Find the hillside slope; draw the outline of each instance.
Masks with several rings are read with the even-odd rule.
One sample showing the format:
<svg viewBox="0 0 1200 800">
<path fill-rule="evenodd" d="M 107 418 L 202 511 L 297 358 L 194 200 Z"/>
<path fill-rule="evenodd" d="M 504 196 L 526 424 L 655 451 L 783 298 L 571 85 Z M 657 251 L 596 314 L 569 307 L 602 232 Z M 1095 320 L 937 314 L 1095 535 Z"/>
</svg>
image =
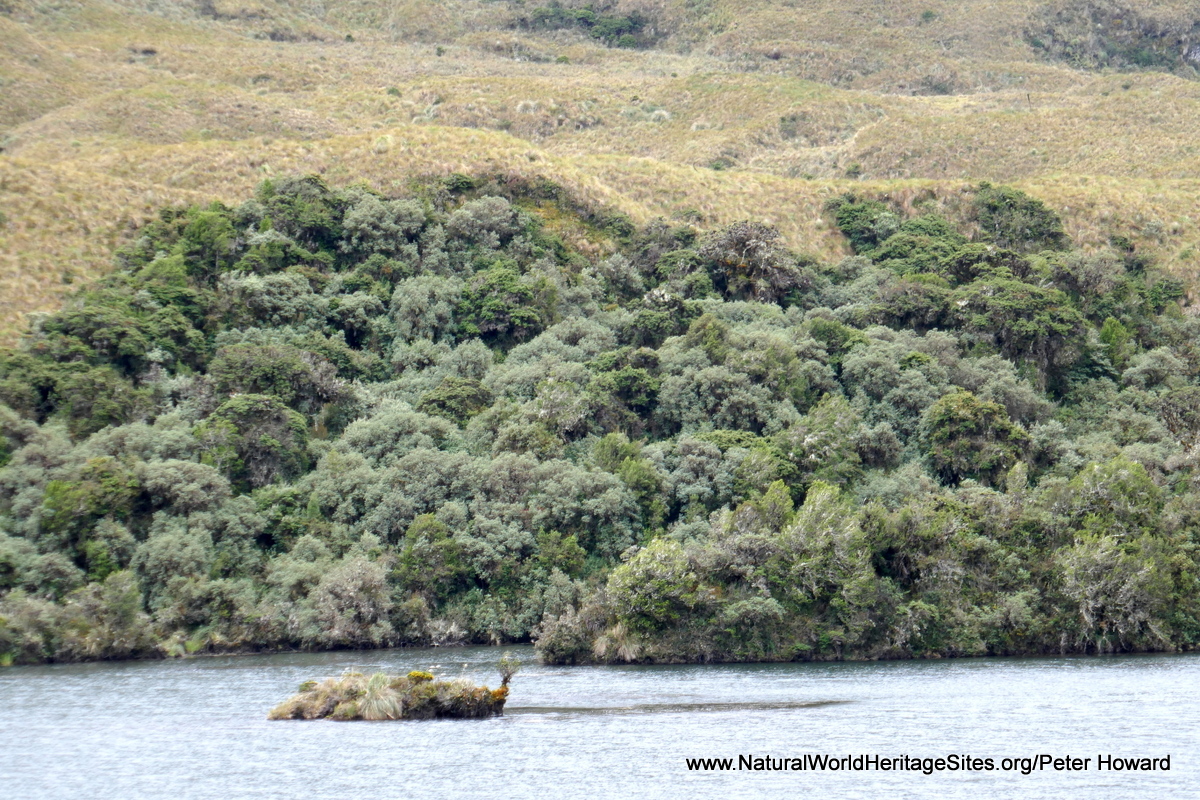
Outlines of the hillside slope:
<svg viewBox="0 0 1200 800">
<path fill-rule="evenodd" d="M 1016 184 L 1059 209 L 1078 244 L 1101 249 L 1119 236 L 1194 286 L 1200 270 L 1200 230 L 1195 223 L 1200 151 L 1192 133 L 1200 99 L 1197 77 L 1200 14 L 1188 4 L 1081 0 L 1054 2 L 736 2 L 691 0 L 603 4 L 487 2 L 315 3 L 125 0 L 0 1 L 0 337 L 11 339 L 29 311 L 54 309 L 71 281 L 108 270 L 105 253 L 158 203 L 209 198 L 233 201 L 266 176 L 304 169 L 394 192 L 415 176 L 480 171 L 546 176 L 644 222 L 656 216 L 711 227 L 747 217 L 777 224 L 794 247 L 830 257 L 844 251 L 821 210 L 825 200 L 848 190 L 952 206 L 967 183 L 988 180 Z"/>
</svg>

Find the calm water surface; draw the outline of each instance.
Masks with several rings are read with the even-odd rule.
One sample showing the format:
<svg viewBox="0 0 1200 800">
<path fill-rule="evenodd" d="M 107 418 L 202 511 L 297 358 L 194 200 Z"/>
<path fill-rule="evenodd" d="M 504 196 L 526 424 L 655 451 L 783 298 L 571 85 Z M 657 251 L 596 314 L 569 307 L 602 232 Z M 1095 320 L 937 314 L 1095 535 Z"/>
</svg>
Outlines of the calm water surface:
<svg viewBox="0 0 1200 800">
<path fill-rule="evenodd" d="M 529 648 L 508 648 L 528 664 L 514 681 L 506 717 L 489 720 L 372 723 L 266 722 L 266 712 L 305 680 L 353 670 L 403 672 L 419 668 L 494 684 L 498 648 L 460 648 L 216 658 L 177 661 L 11 668 L 0 671 L 0 797 L 25 799 L 250 798 L 592 798 L 889 797 L 1200 798 L 1200 658 L 1194 655 L 823 664 L 556 668 L 535 665 Z M 684 758 L 865 753 L 926 757 L 962 753 L 996 758 L 1071 755 L 1171 756 L 1171 772 L 960 772 L 929 775 L 909 772 L 688 772 Z"/>
</svg>

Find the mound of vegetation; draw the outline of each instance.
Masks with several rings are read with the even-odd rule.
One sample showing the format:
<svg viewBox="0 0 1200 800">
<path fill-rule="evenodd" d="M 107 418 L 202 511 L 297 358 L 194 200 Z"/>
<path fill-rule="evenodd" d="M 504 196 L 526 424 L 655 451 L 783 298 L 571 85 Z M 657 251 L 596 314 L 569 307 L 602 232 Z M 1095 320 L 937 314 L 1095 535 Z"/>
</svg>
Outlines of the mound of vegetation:
<svg viewBox="0 0 1200 800">
<path fill-rule="evenodd" d="M 271 720 L 316 719 L 381 721 L 386 720 L 451 718 L 458 719 L 475 719 L 501 715 L 509 692 L 508 685 L 515 668 L 503 670 L 501 687 L 495 690 L 474 686 L 467 680 L 438 681 L 429 672 L 413 671 L 404 676 L 390 676 L 382 672 L 367 676 L 361 673 L 347 673 L 340 677 L 302 683 L 297 694 L 273 709 L 267 717 Z"/>
<path fill-rule="evenodd" d="M 858 254 L 826 265 L 790 253 L 774 229 L 751 221 L 708 233 L 656 223 L 640 231 L 620 217 L 582 209 L 551 185 L 458 177 L 397 199 L 308 177 L 272 181 L 239 207 L 168 208 L 117 256 L 116 270 L 36 325 L 20 348 L 0 353 L 0 659 L 24 663 L 244 650 L 348 648 L 534 640 L 548 661 L 750 660 L 1187 649 L 1200 637 L 1197 547 L 1200 537 L 1200 321 L 1179 311 L 1181 288 L 1130 248 L 1090 254 L 1073 250 L 1052 210 L 1015 190 L 981 186 L 968 234 L 929 212 L 909 216 L 885 198 L 841 198 L 828 209 Z M 541 215 L 589 246 L 586 256 L 551 231 Z"/>
<path fill-rule="evenodd" d="M 651 44 L 657 39 L 657 32 L 650 19 L 637 11 L 627 14 L 618 13 L 611 4 L 598 5 L 590 3 L 581 7 L 565 7 L 557 0 L 553 0 L 548 5 L 535 7 L 516 21 L 518 26 L 533 30 L 579 29 L 592 38 L 610 47 L 637 48 Z"/>
<path fill-rule="evenodd" d="M 1084 69 L 1115 68 L 1119 69 L 1138 68 L 1165 69 L 1197 67 L 1200 63 L 1192 54 L 1192 47 L 1200 38 L 1200 15 L 1166 18 L 1144 15 L 1120 0 L 1070 0 L 1043 7 L 1033 16 L 1026 31 L 1026 40 L 1047 58 L 1064 61 Z"/>
</svg>

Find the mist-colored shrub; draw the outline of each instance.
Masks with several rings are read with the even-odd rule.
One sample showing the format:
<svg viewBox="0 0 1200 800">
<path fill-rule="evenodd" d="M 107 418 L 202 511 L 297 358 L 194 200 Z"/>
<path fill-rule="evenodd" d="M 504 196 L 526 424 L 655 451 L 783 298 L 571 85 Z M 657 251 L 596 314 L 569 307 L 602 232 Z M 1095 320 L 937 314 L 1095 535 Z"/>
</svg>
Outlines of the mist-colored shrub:
<svg viewBox="0 0 1200 800">
<path fill-rule="evenodd" d="M 393 604 L 386 565 L 360 555 L 348 555 L 324 574 L 302 603 L 296 617 L 294 634 L 302 642 L 322 647 L 383 647 L 394 640 L 395 633 L 388 618 Z"/>
<path fill-rule="evenodd" d="M 441 418 L 413 410 L 405 404 L 389 402 L 383 404 L 373 413 L 352 423 L 334 446 L 338 452 L 362 456 L 375 467 L 389 466 L 417 448 L 455 450 L 463 448 L 461 436 L 454 425 Z"/>
<path fill-rule="evenodd" d="M 770 303 L 779 302 L 789 293 L 806 285 L 807 277 L 783 246 L 778 231 L 762 223 L 741 222 L 707 236 L 699 250 L 699 257 L 710 264 L 710 274 L 714 287 L 729 300 L 748 299 Z"/>
<path fill-rule="evenodd" d="M 1130 367 L 1121 374 L 1121 383 L 1141 389 L 1175 388 L 1182 382 L 1179 376 L 1185 372 L 1184 365 L 1169 348 L 1159 347 L 1131 358 Z"/>
<path fill-rule="evenodd" d="M 1167 428 L 1184 444 L 1195 444 L 1200 438 L 1200 387 L 1190 386 L 1172 390 L 1164 394 L 1158 403 L 1159 414 Z"/>
<path fill-rule="evenodd" d="M 692 431 L 716 428 L 741 429 L 759 432 L 777 429 L 795 417 L 795 411 L 785 402 L 774 402 L 767 388 L 755 384 L 746 373 L 732 371 L 724 366 L 711 366 L 692 373 L 664 378 L 658 394 L 657 417 L 665 429 Z"/>
<path fill-rule="evenodd" d="M 425 209 L 415 200 L 387 200 L 364 192 L 356 202 L 348 207 L 342 220 L 343 236 L 341 250 L 365 256 L 380 255 L 413 264 L 419 260 L 419 252 L 414 243 L 426 222 Z"/>
<path fill-rule="evenodd" d="M 229 498 L 231 491 L 230 482 L 211 466 L 193 462 L 174 459 L 169 460 L 146 462 L 138 465 L 136 476 L 139 489 L 156 508 L 165 508 L 185 514 L 218 506 Z"/>
<path fill-rule="evenodd" d="M 410 278 L 399 283 L 392 297 L 391 316 L 401 340 L 425 339 L 435 341 L 454 341 L 457 329 L 455 316 L 462 292 L 462 285 L 454 279 L 428 276 Z"/>
<path fill-rule="evenodd" d="M 289 271 L 262 276 L 252 274 L 230 273 L 223 275 L 218 282 L 218 294 L 227 305 L 229 317 L 244 324 L 252 319 L 271 327 L 290 325 L 301 327 L 313 327 L 312 322 L 324 320 L 328 309 L 328 300 L 314 292 L 309 280 L 302 273 Z"/>
<path fill-rule="evenodd" d="M 131 563 L 151 598 L 152 603 L 163 601 L 167 597 L 172 582 L 182 578 L 207 576 L 212 566 L 214 557 L 212 536 L 208 531 L 189 527 L 187 519 L 162 513 L 155 516 L 147 539 L 138 545 Z"/>
<path fill-rule="evenodd" d="M 502 197 L 481 197 L 467 203 L 452 213 L 447 222 L 447 229 L 450 234 L 461 238 L 473 244 L 494 250 L 510 240 L 522 227 L 516 211 L 508 201 Z"/>
<path fill-rule="evenodd" d="M 850 483 L 860 475 L 861 463 L 857 445 L 861 419 L 843 396 L 828 394 L 806 415 L 792 426 L 776 435 L 773 440 L 781 452 L 795 467 L 797 485 L 806 487 L 817 481 L 835 484 Z"/>
</svg>

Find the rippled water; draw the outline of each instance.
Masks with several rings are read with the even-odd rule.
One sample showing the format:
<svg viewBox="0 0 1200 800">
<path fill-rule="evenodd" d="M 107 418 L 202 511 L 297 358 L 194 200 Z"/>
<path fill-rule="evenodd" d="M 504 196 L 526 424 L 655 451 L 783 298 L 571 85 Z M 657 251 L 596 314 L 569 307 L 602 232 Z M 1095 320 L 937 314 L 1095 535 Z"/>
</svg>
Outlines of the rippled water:
<svg viewBox="0 0 1200 800">
<path fill-rule="evenodd" d="M 1199 657 L 1193 655 L 822 664 L 555 668 L 533 665 L 529 648 L 508 648 L 528 663 L 514 681 L 506 717 L 488 720 L 370 723 L 266 722 L 266 712 L 304 680 L 354 670 L 402 672 L 420 668 L 495 684 L 496 648 L 463 648 L 215 658 L 174 661 L 12 668 L 0 672 L 0 795 L 6 798 L 339 798 L 591 798 L 881 797 L 1192 798 L 1200 796 Z M 1171 757 L 1171 771 L 1154 773 L 1097 771 L 989 772 L 688 772 L 684 758 L 743 755 L 792 758 L 807 753 L 941 756 L 956 753 L 999 759 L 1041 754 L 1095 756 Z"/>
</svg>

